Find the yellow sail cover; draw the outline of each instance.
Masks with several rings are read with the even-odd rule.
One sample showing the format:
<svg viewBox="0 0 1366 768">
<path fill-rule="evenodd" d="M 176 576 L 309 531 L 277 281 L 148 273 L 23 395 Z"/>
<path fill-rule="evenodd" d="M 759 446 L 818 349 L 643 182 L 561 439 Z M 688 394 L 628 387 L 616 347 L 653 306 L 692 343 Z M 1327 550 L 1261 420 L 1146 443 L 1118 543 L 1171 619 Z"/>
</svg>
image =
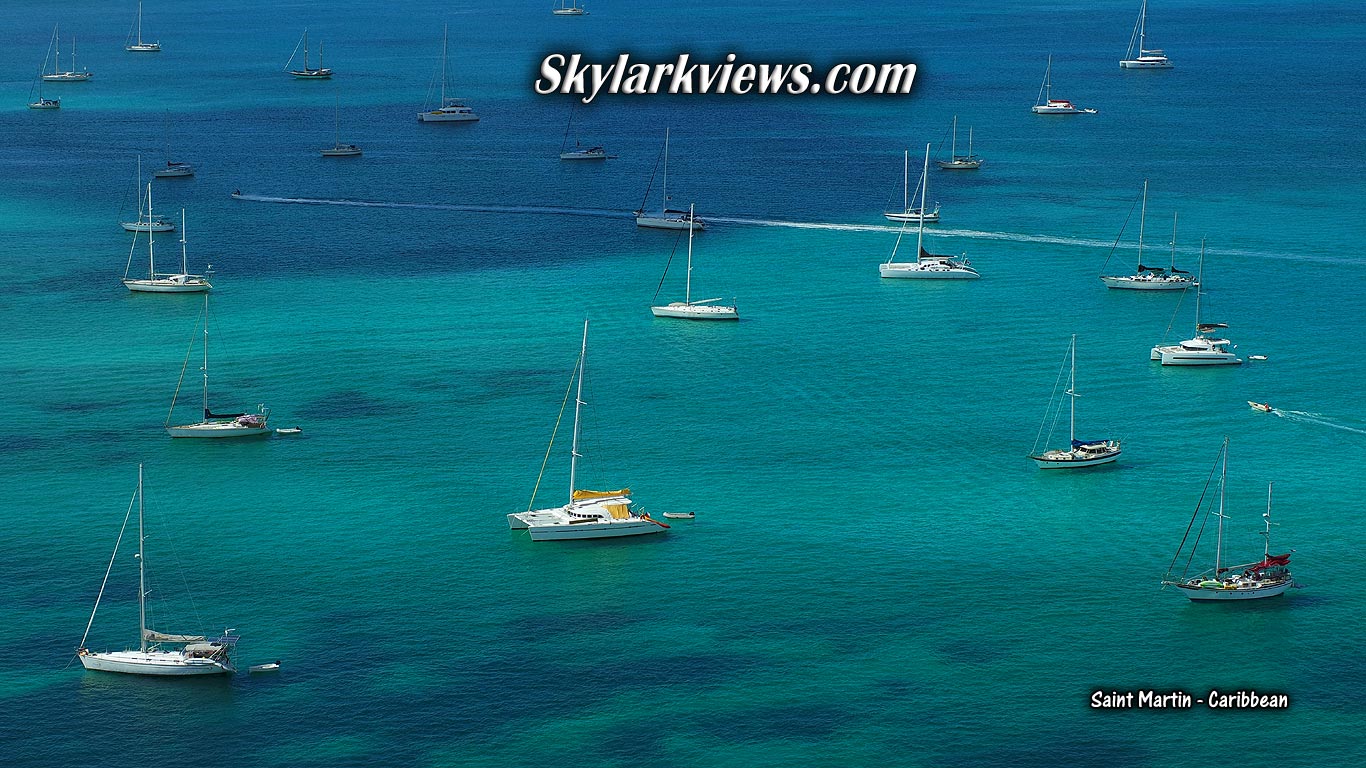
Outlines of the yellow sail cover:
<svg viewBox="0 0 1366 768">
<path fill-rule="evenodd" d="M 625 504 L 605 504 L 604 507 L 613 519 L 618 520 L 624 520 L 630 518 L 631 515 L 629 505 Z"/>
<path fill-rule="evenodd" d="M 619 496 L 629 496 L 631 492 L 630 489 L 622 489 L 618 490 L 605 491 L 583 490 L 575 490 L 572 494 L 572 499 L 576 501 L 581 500 L 592 499 L 609 498 Z"/>
</svg>

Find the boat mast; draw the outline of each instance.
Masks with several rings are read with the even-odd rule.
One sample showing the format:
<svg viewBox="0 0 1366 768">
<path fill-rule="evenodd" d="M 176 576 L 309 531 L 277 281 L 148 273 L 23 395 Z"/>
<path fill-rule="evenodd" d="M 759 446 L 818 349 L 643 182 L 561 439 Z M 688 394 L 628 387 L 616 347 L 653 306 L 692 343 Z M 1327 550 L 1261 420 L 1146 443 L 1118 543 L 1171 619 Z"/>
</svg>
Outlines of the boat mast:
<svg viewBox="0 0 1366 768">
<path fill-rule="evenodd" d="M 693 227 L 690 224 L 688 228 L 688 243 L 687 264 L 685 286 L 685 304 L 690 306 L 690 288 L 692 264 Z M 689 223 L 693 220 L 694 204 L 690 203 L 689 214 Z"/>
<path fill-rule="evenodd" d="M 1224 440 L 1220 487 L 1220 491 L 1218 517 L 1219 517 L 1214 578 L 1218 580 L 1221 572 L 1222 542 L 1222 537 L 1224 525 L 1224 508 L 1226 487 L 1227 457 L 1228 439 Z"/>
<path fill-rule="evenodd" d="M 1266 528 L 1263 534 L 1265 542 L 1263 563 L 1269 558 L 1269 533 L 1271 525 L 1271 510 L 1273 482 L 1268 482 L 1268 493 L 1267 510 L 1264 516 L 1264 520 Z"/>
<path fill-rule="evenodd" d="M 147 197 L 148 201 L 148 220 L 147 218 L 148 234 L 149 264 L 149 280 L 155 280 L 155 270 L 153 244 L 152 221 L 152 201 L 151 192 L 152 186 L 150 182 L 147 187 L 148 193 Z"/>
<path fill-rule="evenodd" d="M 1051 53 L 1049 54 L 1044 83 L 1045 95 L 1045 103 L 1051 101 Z"/>
<path fill-rule="evenodd" d="M 1147 0 L 1142 1 L 1139 20 L 1139 52 L 1140 58 L 1145 52 L 1145 39 L 1146 17 L 1146 4 Z"/>
<path fill-rule="evenodd" d="M 662 195 L 661 210 L 662 214 L 667 214 L 667 204 L 668 200 L 667 189 L 667 177 L 670 129 L 666 126 L 666 141 L 664 150 L 662 183 Z M 691 220 L 689 224 L 691 230 Z"/>
<path fill-rule="evenodd" d="M 1203 292 L 1203 260 L 1205 252 L 1205 239 L 1202 237 L 1201 251 L 1197 276 L 1196 307 L 1195 306 L 1196 322 L 1196 334 L 1200 335 L 1200 311 L 1201 295 Z"/>
<path fill-rule="evenodd" d="M 908 178 L 909 166 L 909 157 L 908 150 L 904 150 L 903 190 L 903 211 L 910 212 Z M 923 212 L 923 204 L 922 206 L 922 214 Z"/>
<path fill-rule="evenodd" d="M 1175 272 L 1175 256 L 1178 218 L 1179 214 L 1178 212 L 1174 212 L 1173 221 L 1173 232 L 1171 246 L 1171 270 L 1174 276 Z"/>
<path fill-rule="evenodd" d="M 1075 401 L 1078 396 L 1075 390 L 1075 334 L 1072 335 L 1070 352 L 1071 358 L 1071 371 L 1069 377 L 1069 386 L 1066 393 L 1070 399 L 1069 434 L 1069 439 L 1068 450 L 1072 450 L 1072 446 L 1075 439 Z"/>
<path fill-rule="evenodd" d="M 209 338 L 209 309 L 208 293 L 205 294 L 204 325 L 203 362 L 202 367 L 203 389 L 202 396 L 204 417 L 206 421 L 210 412 L 208 397 L 209 393 L 208 386 L 208 357 L 207 350 Z"/>
<path fill-rule="evenodd" d="M 1144 231 L 1146 216 L 1146 203 L 1148 184 L 1148 180 L 1145 178 L 1143 190 L 1138 247 L 1138 262 L 1141 269 L 1142 266 Z"/>
<path fill-rule="evenodd" d="M 951 160 L 957 157 L 956 152 L 956 123 L 957 119 L 955 114 L 953 121 L 951 151 Z"/>
<path fill-rule="evenodd" d="M 142 45 L 141 30 L 142 8 L 141 0 L 138 4 L 137 27 L 137 35 L 138 45 Z"/>
<path fill-rule="evenodd" d="M 925 252 L 923 248 L 923 236 L 925 216 L 927 205 L 927 190 L 928 160 L 931 145 L 927 142 L 924 165 L 920 187 L 921 195 L 921 203 L 917 237 L 917 263 L 921 260 L 922 256 Z"/>
<path fill-rule="evenodd" d="M 578 366 L 578 378 L 576 396 L 576 403 L 571 455 L 570 482 L 570 501 L 572 505 L 576 479 L 577 461 L 580 457 L 579 448 L 580 424 L 580 415 L 581 407 L 584 403 L 582 399 L 582 389 L 586 357 L 586 341 L 588 329 L 588 320 L 585 319 L 581 350 Z"/>
<path fill-rule="evenodd" d="M 53 60 L 54 69 L 52 74 L 55 75 L 59 72 L 60 45 L 59 30 L 59 25 L 54 25 L 54 44 L 55 46 Z"/>
<path fill-rule="evenodd" d="M 139 571 L 139 633 L 140 649 L 143 653 L 147 651 L 147 645 L 145 611 L 145 598 L 146 594 L 145 581 L 144 534 L 143 530 L 144 510 L 143 477 L 143 465 L 139 464 L 138 494 L 139 504 L 139 549 L 138 553 Z"/>
<path fill-rule="evenodd" d="M 185 215 L 185 209 L 182 208 L 182 222 L 180 243 L 182 247 L 182 265 L 181 274 L 187 274 L 188 272 L 187 266 L 186 249 Z"/>
<path fill-rule="evenodd" d="M 972 148 L 973 144 L 973 128 L 974 127 L 970 126 L 969 135 L 969 151 L 967 156 L 968 160 L 972 160 L 973 156 Z"/>
<path fill-rule="evenodd" d="M 308 64 L 308 53 L 307 30 L 306 28 L 303 35 L 304 53 L 304 64 L 303 71 L 306 73 L 310 71 Z"/>
<path fill-rule="evenodd" d="M 448 23 L 443 26 L 443 44 L 442 67 L 442 78 L 440 92 L 440 107 L 446 106 L 446 99 L 445 94 L 447 75 L 447 47 Z M 571 113 L 571 122 L 572 120 L 572 111 Z"/>
</svg>

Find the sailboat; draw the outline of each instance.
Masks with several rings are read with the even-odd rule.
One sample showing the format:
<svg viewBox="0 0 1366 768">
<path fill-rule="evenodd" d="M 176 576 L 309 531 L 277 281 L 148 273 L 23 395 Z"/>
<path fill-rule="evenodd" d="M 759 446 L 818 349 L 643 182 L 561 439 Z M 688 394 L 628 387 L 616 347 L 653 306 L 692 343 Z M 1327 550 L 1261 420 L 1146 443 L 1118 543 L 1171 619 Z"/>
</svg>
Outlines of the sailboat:
<svg viewBox="0 0 1366 768">
<path fill-rule="evenodd" d="M 203 319 L 202 407 L 203 411 L 203 421 L 171 427 L 170 422 L 188 363 L 188 353 L 165 423 L 165 429 L 172 438 L 228 438 L 268 434 L 270 430 L 267 423 L 271 409 L 259 404 L 256 413 L 213 414 L 209 406 L 208 347 L 208 310 L 209 300 L 206 292 Z"/>
<path fill-rule="evenodd" d="M 334 147 L 321 149 L 320 154 L 324 157 L 352 157 L 361 156 L 362 152 L 361 148 L 353 144 L 342 144 L 339 139 L 339 100 L 334 107 Z"/>
<path fill-rule="evenodd" d="M 213 288 L 205 276 L 188 274 L 186 252 L 185 213 L 182 208 L 181 243 L 181 272 L 172 274 L 157 273 L 156 269 L 152 235 L 148 233 L 148 276 L 144 279 L 127 277 L 137 243 L 137 235 L 135 234 L 124 276 L 122 282 L 131 292 L 174 293 L 188 293 L 209 291 Z M 148 188 L 148 204 L 150 209 L 151 199 L 149 183 Z M 208 272 L 212 274 L 210 265 Z"/>
<path fill-rule="evenodd" d="M 948 256 L 933 254 L 926 251 L 923 244 L 924 226 L 925 222 L 923 218 L 918 222 L 917 239 L 917 259 L 913 262 L 897 262 L 895 259 L 907 222 L 903 222 L 892 252 L 888 260 L 880 265 L 880 277 L 885 278 L 950 279 L 975 279 L 980 277 L 979 273 L 971 267 L 967 260 L 955 260 Z M 930 145 L 927 144 L 921 180 L 921 190 L 927 190 L 928 168 Z"/>
<path fill-rule="evenodd" d="M 1119 62 L 1120 68 L 1133 69 L 1148 69 L 1171 68 L 1172 64 L 1162 49 L 1146 49 L 1146 12 L 1147 0 L 1142 0 L 1140 10 L 1125 57 Z M 1133 55 L 1136 48 L 1138 53 L 1137 57 Z"/>
<path fill-rule="evenodd" d="M 693 302 L 690 297 L 691 282 L 693 230 L 689 228 L 688 233 L 688 244 L 684 302 L 673 302 L 664 306 L 651 306 L 651 312 L 656 317 L 704 320 L 739 320 L 737 307 L 715 304 L 723 299 L 717 298 Z M 691 219 L 693 210 L 690 204 L 689 216 Z M 669 268 L 666 262 L 665 277 Z"/>
<path fill-rule="evenodd" d="M 1056 387 L 1035 442 L 1034 450 L 1029 457 L 1044 469 L 1067 469 L 1094 466 L 1115 461 L 1121 453 L 1120 441 L 1107 439 L 1086 441 L 1075 439 L 1075 405 L 1078 394 L 1075 387 L 1076 371 L 1076 335 L 1072 334 L 1065 365 L 1070 365 L 1066 389 L 1063 393 L 1069 400 L 1069 447 L 1064 449 L 1052 449 L 1039 452 L 1038 448 L 1043 435 L 1044 426 L 1055 425 L 1061 409 L 1056 396 Z"/>
<path fill-rule="evenodd" d="M 145 42 L 142 38 L 142 3 L 139 1 L 137 14 L 135 22 L 135 33 L 131 29 L 124 50 L 131 52 L 158 52 L 162 50 L 159 42 Z M 133 42 L 135 36 L 137 42 Z"/>
<path fill-rule="evenodd" d="M 316 69 L 310 67 L 308 61 L 308 42 L 307 29 L 305 29 L 301 39 L 285 66 L 285 70 L 297 79 L 327 79 L 332 76 L 333 70 L 323 66 L 323 60 L 322 45 L 319 46 L 319 65 Z M 290 71 L 289 67 L 298 51 L 301 45 L 303 49 L 303 65 L 301 69 Z"/>
<path fill-rule="evenodd" d="M 440 101 L 437 107 L 418 113 L 417 119 L 422 122 L 474 122 L 480 119 L 473 109 L 455 97 L 446 97 L 448 74 L 447 51 L 448 25 L 443 25 L 443 39 L 441 72 Z M 428 99 L 431 94 L 428 90 Z"/>
<path fill-rule="evenodd" d="M 568 140 L 572 126 L 574 108 L 571 103 L 571 110 L 559 156 L 561 161 L 590 160 L 604 160 L 609 158 L 603 146 L 582 147 L 576 134 L 574 149 L 568 149 Z"/>
<path fill-rule="evenodd" d="M 577 381 L 570 465 L 570 494 L 568 503 L 559 507 L 533 510 L 535 495 L 526 512 L 507 514 L 507 521 L 511 530 L 527 530 L 533 541 L 609 538 L 659 533 L 669 528 L 667 524 L 654 520 L 642 510 L 633 510 L 630 489 L 600 491 L 577 489 L 577 467 L 580 456 L 580 423 L 586 355 L 588 324 L 585 320 L 580 354 L 574 375 Z"/>
<path fill-rule="evenodd" d="M 222 636 L 210 638 L 200 635 L 170 634 L 157 631 L 149 627 L 146 604 L 147 594 L 144 519 L 143 467 L 140 463 L 137 488 L 135 494 L 138 512 L 138 571 L 139 647 L 135 650 L 97 652 L 87 649 L 86 643 L 119 548 L 132 508 L 131 501 L 87 627 L 77 652 L 84 669 L 131 674 L 161 676 L 177 676 L 233 674 L 236 670 L 230 657 L 240 636 L 231 634 L 232 630 L 226 630 Z"/>
<path fill-rule="evenodd" d="M 914 200 L 909 189 L 909 153 L 906 149 L 903 154 L 903 205 L 901 210 L 884 212 L 884 216 L 888 221 L 905 222 L 938 222 L 940 207 L 937 202 L 933 211 L 927 211 L 926 197 L 923 184 L 924 178 L 917 186 L 916 193 L 919 197 L 920 205 L 915 207 Z"/>
<path fill-rule="evenodd" d="M 1142 290 L 1183 290 L 1193 285 L 1195 281 L 1188 272 L 1175 268 L 1175 249 L 1177 222 L 1177 215 L 1174 213 L 1171 259 L 1170 268 L 1147 266 L 1143 262 L 1144 233 L 1146 218 L 1146 201 L 1149 182 L 1145 179 L 1143 188 L 1138 245 L 1138 266 L 1135 274 L 1126 276 L 1116 275 L 1102 275 L 1100 278 L 1107 287 L 1117 289 Z"/>
<path fill-rule="evenodd" d="M 947 161 L 936 161 L 941 169 L 954 170 L 974 170 L 980 168 L 983 160 L 972 153 L 973 130 L 970 125 L 969 134 L 968 154 L 964 155 L 956 154 L 956 131 L 957 119 L 956 114 L 953 119 L 951 154 L 951 159 Z"/>
<path fill-rule="evenodd" d="M 560 0 L 559 5 L 552 8 L 551 14 L 561 16 L 579 16 L 586 15 L 587 11 L 578 4 L 578 0 Z"/>
<path fill-rule="evenodd" d="M 174 231 L 174 223 L 163 216 L 153 214 L 151 209 L 150 184 L 148 188 L 148 197 L 146 215 L 144 215 L 141 203 L 140 155 L 138 155 L 136 189 L 138 190 L 139 204 L 138 216 L 137 220 L 130 222 L 121 222 L 122 228 L 127 231 L 138 232 L 165 232 Z"/>
<path fill-rule="evenodd" d="M 1194 338 L 1183 341 L 1176 345 L 1157 345 L 1150 350 L 1150 360 L 1160 361 L 1162 365 L 1194 366 L 1201 365 L 1235 365 L 1243 363 L 1235 353 L 1226 348 L 1232 343 L 1227 339 L 1219 338 L 1216 333 L 1228 327 L 1225 323 L 1205 323 L 1201 321 L 1201 297 L 1204 291 L 1203 276 L 1203 264 L 1205 243 L 1202 238 L 1199 273 L 1196 283 L 1196 334 Z"/>
<path fill-rule="evenodd" d="M 658 212 L 645 212 L 645 203 L 649 200 L 653 179 L 653 173 L 640 208 L 634 211 L 635 220 L 637 227 L 674 230 L 688 229 L 693 230 L 703 230 L 706 226 L 703 221 L 695 217 L 692 208 L 687 212 L 667 207 L 670 199 L 667 193 L 667 182 L 670 134 L 670 130 L 666 127 L 666 136 L 662 154 L 663 163 L 661 207 Z"/>
<path fill-rule="evenodd" d="M 75 39 L 73 35 L 72 48 L 72 67 L 70 71 L 59 71 L 59 60 L 60 56 L 58 27 L 54 26 L 53 42 L 56 49 L 53 58 L 53 71 L 49 73 L 42 73 L 41 80 L 51 82 L 86 82 L 94 75 L 87 70 L 76 71 L 76 62 Z"/>
<path fill-rule="evenodd" d="M 28 104 L 28 109 L 43 110 L 54 110 L 60 108 L 60 99 L 48 99 L 43 96 L 43 74 L 46 69 L 48 58 L 53 55 L 53 49 L 56 43 L 56 32 L 54 28 L 54 35 L 50 42 L 42 64 L 40 66 L 37 77 L 34 82 L 34 86 L 30 91 L 30 99 L 33 99 Z M 36 99 L 34 99 L 34 91 L 35 87 L 37 94 Z"/>
<path fill-rule="evenodd" d="M 1227 479 L 1227 462 L 1229 441 L 1226 436 L 1214 468 L 1220 469 L 1217 511 L 1212 502 L 1205 507 L 1206 492 L 1202 492 L 1184 536 L 1174 556 L 1162 585 L 1177 587 L 1189 600 L 1201 602 L 1236 601 L 1280 596 L 1291 587 L 1297 587 L 1289 570 L 1289 562 L 1294 550 L 1278 555 L 1271 555 L 1269 545 L 1273 483 L 1268 483 L 1267 508 L 1263 515 L 1264 529 L 1260 534 L 1265 538 L 1263 557 L 1257 562 L 1232 565 L 1225 565 L 1223 550 L 1224 544 L 1225 499 Z M 1213 567 L 1193 576 L 1189 574 L 1204 527 L 1211 513 L 1217 517 L 1217 528 Z M 1182 574 L 1178 578 L 1172 574 L 1188 540 L 1204 506 L 1205 515 L 1191 545 Z"/>
<path fill-rule="evenodd" d="M 165 145 L 166 165 L 153 171 L 154 177 L 161 178 L 190 177 L 194 175 L 195 169 L 191 163 L 171 160 L 171 155 L 169 149 L 169 132 L 169 115 L 166 122 L 166 140 Z"/>
<path fill-rule="evenodd" d="M 1089 108 L 1081 108 L 1076 106 L 1068 100 L 1056 99 L 1051 98 L 1051 54 L 1050 54 L 1041 90 L 1032 111 L 1037 114 L 1095 114 L 1097 110 Z"/>
</svg>

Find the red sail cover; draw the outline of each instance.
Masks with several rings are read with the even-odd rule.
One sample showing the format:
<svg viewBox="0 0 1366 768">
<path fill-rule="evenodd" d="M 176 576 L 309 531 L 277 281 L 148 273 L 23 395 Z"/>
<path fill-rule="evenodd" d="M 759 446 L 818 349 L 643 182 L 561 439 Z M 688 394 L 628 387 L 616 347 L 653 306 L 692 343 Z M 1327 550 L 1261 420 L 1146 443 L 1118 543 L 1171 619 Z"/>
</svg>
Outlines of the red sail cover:
<svg viewBox="0 0 1366 768">
<path fill-rule="evenodd" d="M 1279 555 L 1267 555 L 1265 559 L 1252 567 L 1250 570 L 1260 570 L 1273 567 L 1283 567 L 1288 566 L 1291 555 L 1290 553 Z"/>
</svg>

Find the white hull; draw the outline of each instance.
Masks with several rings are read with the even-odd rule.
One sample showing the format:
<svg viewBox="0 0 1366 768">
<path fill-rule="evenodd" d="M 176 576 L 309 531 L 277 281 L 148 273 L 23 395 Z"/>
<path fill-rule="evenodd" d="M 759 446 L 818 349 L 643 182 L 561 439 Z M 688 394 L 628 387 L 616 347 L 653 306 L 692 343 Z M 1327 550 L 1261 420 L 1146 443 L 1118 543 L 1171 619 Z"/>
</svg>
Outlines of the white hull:
<svg viewBox="0 0 1366 768">
<path fill-rule="evenodd" d="M 42 75 L 41 79 L 48 82 L 84 82 L 90 80 L 94 73 L 86 72 L 66 72 L 64 73 L 58 73 Z"/>
<path fill-rule="evenodd" d="M 586 15 L 586 11 L 580 8 L 570 8 L 564 9 L 559 8 L 555 9 L 552 9 L 552 14 L 559 16 L 579 16 Z"/>
<path fill-rule="evenodd" d="M 1068 469 L 1095 466 L 1116 461 L 1121 452 L 1117 447 L 1115 450 L 1098 455 L 1059 450 L 1047 451 L 1039 456 L 1029 456 L 1041 469 Z"/>
<path fill-rule="evenodd" d="M 187 279 L 176 279 L 180 276 L 163 279 L 142 280 L 134 279 L 124 279 L 123 283 L 131 292 L 168 293 L 192 293 L 205 292 L 212 289 L 211 284 L 201 278 L 190 279 L 189 276 L 182 276 Z"/>
<path fill-rule="evenodd" d="M 1183 366 L 1236 365 L 1243 363 L 1234 353 L 1223 351 L 1192 350 L 1176 345 L 1170 346 L 1156 346 L 1151 349 L 1150 359 L 1154 361 L 1160 361 L 1162 365 Z"/>
<path fill-rule="evenodd" d="M 297 79 L 317 80 L 318 79 L 329 79 L 333 73 L 331 69 L 323 68 L 325 69 L 308 70 L 290 71 L 289 73 Z"/>
<path fill-rule="evenodd" d="M 1170 68 L 1173 66 L 1166 57 L 1142 57 L 1132 60 L 1123 60 L 1119 63 L 1121 68 L 1132 69 L 1161 69 Z"/>
<path fill-rule="evenodd" d="M 362 156 L 362 151 L 359 147 L 353 146 L 344 146 L 328 149 L 324 149 L 320 150 L 320 155 L 324 157 L 353 157 Z"/>
<path fill-rule="evenodd" d="M 168 221 L 150 222 L 121 222 L 121 225 L 124 230 L 134 232 L 170 232 L 175 230 L 174 224 Z"/>
<path fill-rule="evenodd" d="M 940 221 L 939 208 L 937 207 L 932 212 L 924 213 L 918 210 L 910 210 L 903 212 L 885 212 L 884 216 L 887 220 L 897 222 L 906 222 L 917 223 L 923 221 L 927 223 L 936 222 Z"/>
<path fill-rule="evenodd" d="M 84 651 L 79 657 L 85 669 L 130 674 L 161 676 L 193 676 L 231 674 L 236 671 L 232 664 L 207 658 L 187 658 L 183 653 L 176 651 L 128 651 L 95 653 Z"/>
<path fill-rule="evenodd" d="M 508 514 L 509 527 L 513 530 L 528 530 L 532 541 L 576 540 L 612 538 L 660 533 L 668 529 L 646 518 L 634 517 L 625 520 L 577 522 L 569 522 L 569 518 L 557 510 Z"/>
<path fill-rule="evenodd" d="M 695 513 L 690 512 L 686 513 L 664 513 L 663 517 L 671 519 L 695 519 Z"/>
<path fill-rule="evenodd" d="M 1176 585 L 1187 598 L 1193 601 L 1237 601 L 1273 597 L 1281 595 L 1291 587 L 1293 582 L 1289 580 L 1264 586 L 1250 587 L 1225 588 L 1221 586 L 1199 586 L 1187 584 L 1180 584 Z"/>
<path fill-rule="evenodd" d="M 196 424 L 166 427 L 167 434 L 173 438 L 228 438 L 260 435 L 269 433 L 271 429 L 264 425 L 257 427 L 247 427 L 239 425 L 234 422 L 204 422 Z"/>
<path fill-rule="evenodd" d="M 419 113 L 417 119 L 422 122 L 474 122 L 480 119 L 478 115 L 467 109 L 463 111 L 437 109 L 430 111 Z"/>
<path fill-rule="evenodd" d="M 931 263 L 884 263 L 879 266 L 880 277 L 896 279 L 976 279 L 980 278 L 980 274 L 968 267 L 950 265 L 943 262 L 933 262 Z"/>
<path fill-rule="evenodd" d="M 1194 280 L 1182 278 L 1177 279 L 1157 278 L 1151 278 L 1139 276 L 1102 276 L 1101 279 L 1108 288 L 1119 289 L 1156 291 L 1161 290 L 1183 290 L 1196 284 Z"/>
<path fill-rule="evenodd" d="M 1070 106 L 1035 105 L 1031 110 L 1036 114 L 1094 114 L 1098 111 L 1094 109 L 1083 109 Z"/>
<path fill-rule="evenodd" d="M 665 306 L 651 306 L 651 312 L 655 317 L 703 320 L 738 320 L 738 311 L 735 307 L 703 304 L 673 303 Z"/>
<path fill-rule="evenodd" d="M 690 228 L 697 232 L 705 229 L 705 223 L 699 219 L 689 219 L 685 216 L 667 216 L 651 214 L 637 214 L 635 218 L 637 227 L 671 230 L 685 230 Z"/>
<path fill-rule="evenodd" d="M 577 160 L 603 160 L 607 159 L 606 151 L 598 151 L 584 150 L 586 151 L 563 152 L 558 156 L 562 160 L 572 161 Z"/>
<path fill-rule="evenodd" d="M 974 170 L 980 168 L 982 160 L 968 160 L 958 159 L 951 161 L 936 161 L 940 169 L 949 170 Z"/>
<path fill-rule="evenodd" d="M 159 43 L 140 43 L 136 44 L 125 46 L 125 50 L 131 52 L 160 52 L 161 50 Z"/>
<path fill-rule="evenodd" d="M 193 177 L 195 170 L 191 167 L 178 167 L 176 168 L 167 168 L 154 171 L 153 175 L 157 178 Z"/>
<path fill-rule="evenodd" d="M 29 103 L 27 108 L 37 110 L 51 110 L 60 109 L 60 100 L 46 99 L 41 99 L 40 101 Z"/>
</svg>

